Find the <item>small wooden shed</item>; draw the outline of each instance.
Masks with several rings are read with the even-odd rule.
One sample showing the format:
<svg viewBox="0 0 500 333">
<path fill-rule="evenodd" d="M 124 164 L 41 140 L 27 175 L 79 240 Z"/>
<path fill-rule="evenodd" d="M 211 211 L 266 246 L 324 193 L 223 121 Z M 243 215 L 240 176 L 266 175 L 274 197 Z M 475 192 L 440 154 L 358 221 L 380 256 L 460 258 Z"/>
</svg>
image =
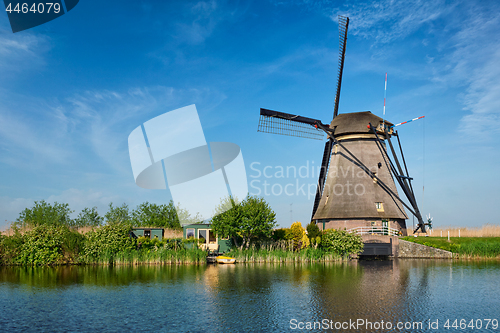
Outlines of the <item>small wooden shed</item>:
<svg viewBox="0 0 500 333">
<path fill-rule="evenodd" d="M 132 231 L 133 234 L 137 237 L 144 237 L 152 239 L 157 238 L 161 241 L 163 239 L 164 235 L 164 230 L 163 228 L 159 228 L 139 227 L 134 227 Z"/>
<path fill-rule="evenodd" d="M 183 225 L 183 238 L 187 239 L 191 238 L 200 239 L 200 244 L 202 249 L 217 250 L 221 253 L 228 252 L 231 248 L 232 241 L 228 238 L 218 238 L 216 234 L 212 231 L 211 224 L 192 224 L 188 225 Z"/>
</svg>

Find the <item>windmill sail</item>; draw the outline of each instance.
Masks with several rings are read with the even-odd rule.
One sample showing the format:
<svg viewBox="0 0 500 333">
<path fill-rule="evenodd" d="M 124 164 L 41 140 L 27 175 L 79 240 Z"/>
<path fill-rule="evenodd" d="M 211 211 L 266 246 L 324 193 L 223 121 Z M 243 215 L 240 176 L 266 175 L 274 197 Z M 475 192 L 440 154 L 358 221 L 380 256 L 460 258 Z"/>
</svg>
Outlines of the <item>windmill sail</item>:
<svg viewBox="0 0 500 333">
<path fill-rule="evenodd" d="M 321 140 L 324 140 L 324 132 L 318 126 L 328 127 L 328 125 L 321 124 L 320 120 L 300 116 L 266 109 L 260 108 L 260 116 L 258 128 L 258 132 L 262 132 L 276 134 Z"/>
<path fill-rule="evenodd" d="M 342 78 L 344 65 L 346 46 L 349 18 L 343 16 L 339 16 L 339 59 L 338 68 L 337 85 L 334 106 L 334 112 L 333 119 L 338 115 L 338 111 L 340 96 Z M 330 161 L 332 145 L 332 140 L 330 137 L 325 146 L 322 162 L 314 204 L 313 206 L 312 217 L 314 217 L 322 195 L 324 186 L 328 173 L 328 169 Z"/>
<path fill-rule="evenodd" d="M 339 60 L 338 69 L 337 86 L 335 98 L 334 109 L 334 113 L 333 117 L 335 118 L 338 114 L 338 110 L 340 95 L 341 86 L 344 64 L 346 47 L 347 33 L 348 31 L 349 17 L 339 16 Z"/>
<path fill-rule="evenodd" d="M 324 184 L 327 175 L 332 147 L 332 141 L 330 138 L 325 144 L 324 152 L 322 160 L 322 163 L 318 180 L 318 184 L 314 202 L 312 214 L 311 219 L 313 218 L 318 206 L 323 192 Z"/>
</svg>

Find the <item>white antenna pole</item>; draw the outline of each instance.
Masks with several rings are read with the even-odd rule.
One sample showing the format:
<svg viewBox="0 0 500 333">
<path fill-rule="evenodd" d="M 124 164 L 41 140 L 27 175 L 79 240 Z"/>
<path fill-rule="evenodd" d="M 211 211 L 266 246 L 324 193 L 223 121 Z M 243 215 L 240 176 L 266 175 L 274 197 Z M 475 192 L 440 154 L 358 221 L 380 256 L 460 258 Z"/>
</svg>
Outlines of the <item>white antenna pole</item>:
<svg viewBox="0 0 500 333">
<path fill-rule="evenodd" d="M 386 97 L 387 81 L 387 73 L 386 71 L 385 78 L 385 82 L 384 95 L 384 99 L 383 116 L 383 128 L 385 134 L 385 117 L 386 101 Z"/>
</svg>

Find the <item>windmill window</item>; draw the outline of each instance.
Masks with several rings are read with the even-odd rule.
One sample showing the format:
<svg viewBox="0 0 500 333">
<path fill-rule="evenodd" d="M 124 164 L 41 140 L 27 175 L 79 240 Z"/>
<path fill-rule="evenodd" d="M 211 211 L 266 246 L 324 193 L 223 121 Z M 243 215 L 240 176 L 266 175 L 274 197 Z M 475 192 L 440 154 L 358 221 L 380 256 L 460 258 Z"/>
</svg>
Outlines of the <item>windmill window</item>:
<svg viewBox="0 0 500 333">
<path fill-rule="evenodd" d="M 383 204 L 382 202 L 377 202 L 375 203 L 377 210 L 377 211 L 382 212 L 384 211 Z"/>
<path fill-rule="evenodd" d="M 325 206 L 327 204 L 329 197 L 330 196 L 327 196 L 325 202 Z"/>
</svg>

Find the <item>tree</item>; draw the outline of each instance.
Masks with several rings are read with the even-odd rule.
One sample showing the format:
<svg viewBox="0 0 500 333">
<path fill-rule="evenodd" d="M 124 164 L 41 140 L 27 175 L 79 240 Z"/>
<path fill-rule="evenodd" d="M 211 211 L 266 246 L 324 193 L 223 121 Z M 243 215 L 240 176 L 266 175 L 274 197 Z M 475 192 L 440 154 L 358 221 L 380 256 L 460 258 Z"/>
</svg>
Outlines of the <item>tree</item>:
<svg viewBox="0 0 500 333">
<path fill-rule="evenodd" d="M 242 214 L 240 231 L 240 235 L 243 239 L 243 244 L 248 249 L 250 242 L 253 238 L 264 237 L 268 238 L 271 237 L 272 231 L 276 225 L 275 214 L 274 212 L 263 198 L 248 196 L 242 203 Z"/>
<path fill-rule="evenodd" d="M 358 254 L 362 252 L 363 248 L 363 243 L 362 239 L 360 235 L 354 233 L 350 233 L 344 230 L 339 230 L 329 229 L 324 232 L 322 237 L 321 246 L 328 251 L 336 253 L 341 256 L 345 256 L 351 254 Z"/>
<path fill-rule="evenodd" d="M 129 210 L 128 205 L 124 203 L 122 206 L 117 207 L 113 207 L 113 203 L 112 202 L 109 204 L 109 208 L 108 212 L 104 215 L 105 220 L 107 224 L 116 223 L 121 223 L 130 224 L 131 222 Z"/>
<path fill-rule="evenodd" d="M 212 225 L 212 230 L 216 233 L 218 237 L 223 238 L 228 237 L 232 239 L 234 245 L 238 247 L 239 231 L 240 227 L 240 223 L 242 216 L 242 209 L 241 204 L 236 201 L 233 197 L 227 197 L 222 200 L 220 205 L 216 209 L 217 215 L 213 217 L 211 221 Z"/>
<path fill-rule="evenodd" d="M 308 237 L 312 240 L 321 235 L 321 232 L 318 226 L 314 222 L 310 222 L 306 227 Z"/>
<path fill-rule="evenodd" d="M 85 208 L 80 212 L 78 216 L 74 221 L 74 226 L 79 227 L 97 227 L 102 225 L 104 218 L 98 214 L 97 210 L 97 206 L 92 208 L 93 209 Z"/>
<path fill-rule="evenodd" d="M 238 241 L 241 237 L 243 247 L 249 248 L 251 240 L 260 237 L 271 237 L 272 231 L 276 224 L 275 213 L 265 201 L 263 198 L 248 196 L 241 204 L 231 197 L 223 199 L 216 212 L 223 212 L 212 219 L 212 228 L 219 237 L 231 237 L 235 245 L 238 246 Z"/>
<path fill-rule="evenodd" d="M 30 226 L 28 227 L 45 226 L 73 226 L 74 222 L 70 217 L 70 214 L 73 213 L 68 204 L 60 204 L 56 202 L 52 205 L 43 200 L 41 201 L 35 201 L 33 207 L 24 209 L 20 214 L 18 219 L 16 220 L 15 225 L 19 227 Z"/>
<path fill-rule="evenodd" d="M 185 224 L 189 224 L 202 223 L 203 219 L 197 211 L 193 216 L 188 210 L 183 208 L 178 204 L 175 208 L 176 213 L 177 213 L 179 225 L 179 229 L 181 226 L 181 221 Z M 172 200 L 171 202 L 172 208 L 173 206 L 174 208 Z"/>
<path fill-rule="evenodd" d="M 168 205 L 162 204 L 163 205 L 152 204 L 148 202 L 143 203 L 138 206 L 132 213 L 132 221 L 133 225 L 137 226 L 148 227 L 158 227 L 165 228 L 180 229 L 181 227 L 177 213 L 172 200 Z"/>
</svg>

